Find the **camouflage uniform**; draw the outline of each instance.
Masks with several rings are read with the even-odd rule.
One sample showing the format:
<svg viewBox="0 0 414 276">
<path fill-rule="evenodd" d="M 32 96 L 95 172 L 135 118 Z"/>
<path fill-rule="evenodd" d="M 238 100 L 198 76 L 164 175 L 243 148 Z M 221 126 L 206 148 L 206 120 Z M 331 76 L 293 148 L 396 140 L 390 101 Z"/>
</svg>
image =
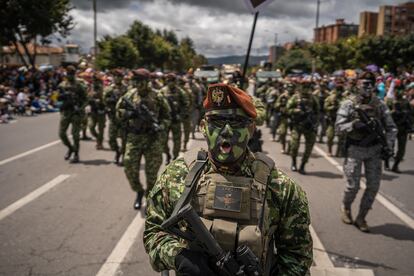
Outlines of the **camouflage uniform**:
<svg viewBox="0 0 414 276">
<path fill-rule="evenodd" d="M 313 94 L 318 100 L 320 111 L 319 109 L 318 121 L 320 128 L 319 139 L 318 143 L 323 143 L 323 137 L 325 136 L 327 129 L 327 125 L 325 113 L 324 106 L 325 99 L 329 96 L 326 85 L 325 84 L 321 84 L 317 90 L 315 90 Z"/>
<path fill-rule="evenodd" d="M 379 100 L 376 96 L 372 96 L 367 104 L 362 104 L 362 96 L 352 96 L 348 99 L 343 101 L 338 111 L 335 125 L 337 133 L 345 133 L 348 147 L 346 151 L 346 157 L 344 161 L 343 168 L 347 183 L 344 193 L 342 203 L 342 218 L 345 223 L 352 223 L 351 212 L 351 206 L 357 194 L 360 187 L 360 183 L 362 164 L 364 164 L 366 181 L 366 188 L 360 203 L 360 208 L 355 223 L 362 231 L 369 231 L 365 221 L 365 218 L 374 201 L 379 188 L 382 170 L 381 165 L 381 146 L 378 140 L 374 139 L 367 129 L 357 125 L 361 124 L 354 109 L 359 106 L 366 110 L 368 117 L 377 119 L 384 124 L 387 135 L 388 145 L 391 147 L 395 138 L 397 130 L 392 118 L 389 110 L 384 103 Z"/>
<path fill-rule="evenodd" d="M 279 114 L 279 126 L 277 130 L 277 134 L 279 135 L 279 139 L 282 146 L 282 153 L 286 153 L 286 138 L 288 130 L 288 115 L 287 104 L 291 96 L 291 92 L 287 91 L 285 91 L 285 92 L 281 94 L 277 100 L 275 105 L 275 109 Z"/>
<path fill-rule="evenodd" d="M 327 141 L 328 151 L 331 156 L 332 154 L 332 147 L 334 142 L 335 132 L 335 126 L 336 116 L 340 103 L 342 99 L 341 91 L 335 90 L 334 90 L 331 95 L 330 95 L 325 99 L 324 106 L 324 110 L 326 114 L 327 118 Z M 338 148 L 340 147 L 341 143 L 338 142 Z M 339 153 L 339 150 L 336 152 Z"/>
<path fill-rule="evenodd" d="M 304 167 L 308 161 L 312 151 L 313 146 L 316 140 L 317 121 L 319 110 L 318 100 L 312 95 L 307 87 L 302 87 L 299 93 L 292 96 L 288 102 L 287 109 L 292 122 L 293 127 L 291 133 L 290 152 L 292 159 L 292 170 L 296 172 L 296 160 L 300 144 L 301 135 L 303 134 L 305 138 L 305 149 L 299 171 L 301 173 L 305 173 Z"/>
<path fill-rule="evenodd" d="M 181 84 L 178 88 L 182 90 L 185 94 L 185 95 L 188 100 L 188 106 L 185 111 L 184 109 L 182 112 L 183 116 L 182 120 L 183 132 L 184 136 L 183 147 L 183 151 L 187 151 L 187 143 L 189 142 L 190 134 L 192 127 L 192 118 L 194 113 L 195 107 L 195 101 L 191 88 L 186 85 L 186 83 L 181 83 Z"/>
<path fill-rule="evenodd" d="M 64 80 L 59 86 L 60 95 L 58 100 L 62 101 L 60 122 L 59 129 L 59 136 L 65 146 L 68 147 L 68 152 L 65 158 L 67 161 L 74 152 L 75 156 L 72 162 L 78 162 L 79 145 L 81 125 L 81 122 L 84 115 L 84 108 L 87 103 L 87 99 L 86 88 L 83 81 L 79 79 L 75 79 L 72 81 Z M 70 142 L 66 132 L 70 125 L 72 125 L 72 130 L 73 144 Z"/>
<path fill-rule="evenodd" d="M 189 114 L 183 114 L 188 110 L 189 104 L 189 100 L 184 91 L 176 86 L 171 87 L 171 88 L 167 85 L 161 89 L 160 93 L 167 99 L 171 112 L 171 123 L 169 128 L 167 132 L 167 138 L 170 131 L 172 132 L 173 142 L 173 159 L 177 158 L 179 154 L 181 147 L 181 138 L 182 134 L 181 127 L 181 121 Z M 168 138 L 164 146 L 164 150 L 167 154 L 167 159 L 170 154 L 168 144 Z"/>
<path fill-rule="evenodd" d="M 400 174 L 399 168 L 399 164 L 404 158 L 408 134 L 412 131 L 413 127 L 413 109 L 407 99 L 403 98 L 403 91 L 397 90 L 395 97 L 395 99 L 388 99 L 386 102 L 391 112 L 392 117 L 398 129 L 397 140 L 398 143 L 397 152 L 394 159 L 395 161 L 391 170 Z"/>
<path fill-rule="evenodd" d="M 232 89 L 223 83 L 209 88 L 207 104 L 205 101 L 206 116 L 202 124 L 202 130 L 205 135 L 209 150 L 207 161 L 195 183 L 194 191 L 191 195 L 190 204 L 207 225 L 220 246 L 226 251 L 233 252 L 235 245 L 247 245 L 259 259 L 267 275 L 309 275 L 309 269 L 312 262 L 312 239 L 309 231 L 310 217 L 306 196 L 302 189 L 284 173 L 274 167 L 274 163 L 262 153 L 254 154 L 248 150 L 247 143 L 252 131 L 250 127 L 256 115 L 253 101 L 246 103 L 249 99 L 247 95 L 239 95 L 245 105 L 245 109 L 235 108 L 234 100 L 226 102 L 226 94 L 212 96 L 218 89 Z M 144 234 L 144 245 L 154 269 L 158 271 L 165 270 L 179 270 L 181 267 L 176 258 L 186 252 L 195 253 L 188 242 L 168 233 L 161 227 L 162 223 L 170 217 L 185 188 L 185 182 L 195 161 L 194 155 L 198 151 L 190 152 L 170 163 L 158 179 L 149 196 Z M 215 193 L 220 187 L 229 189 L 233 184 L 246 190 L 242 196 L 255 205 L 244 205 L 240 209 L 230 212 L 210 204 L 212 198 L 232 198 L 232 194 L 221 196 Z M 219 145 L 223 139 L 227 140 L 232 146 L 230 151 L 219 151 Z M 227 232 L 230 236 L 219 234 L 226 231 L 224 224 L 236 225 L 235 232 Z M 217 204 L 226 205 L 228 201 L 219 201 Z M 224 179 L 216 183 L 214 179 Z M 206 263 L 207 257 L 200 260 Z M 250 198 L 250 192 L 256 196 Z M 253 229 L 248 234 L 248 229 Z M 238 199 L 243 202 L 247 200 Z"/>
<path fill-rule="evenodd" d="M 93 89 L 91 92 L 89 99 L 89 104 L 91 107 L 91 111 L 89 119 L 89 129 L 91 133 L 95 138 L 97 143 L 96 146 L 97 149 L 103 149 L 103 145 L 104 133 L 106 117 L 106 108 L 104 103 L 102 81 L 99 79 L 95 79 L 93 85 Z M 95 128 L 98 127 L 98 130 Z"/>
<path fill-rule="evenodd" d="M 138 194 L 137 201 L 142 201 L 138 197 L 143 195 L 144 189 L 140 183 L 139 174 L 141 157 L 145 156 L 145 170 L 147 185 L 147 192 L 151 189 L 155 182 L 157 174 L 162 162 L 162 148 L 159 135 L 159 130 L 155 130 L 150 122 L 135 114 L 133 109 L 140 105 L 144 105 L 150 110 L 162 129 L 169 125 L 170 117 L 169 108 L 165 105 L 165 101 L 150 88 L 146 87 L 145 94 L 138 90 L 139 89 L 134 87 L 121 97 L 117 104 L 117 111 L 120 118 L 127 121 L 127 139 L 124 160 L 124 170 L 132 189 Z M 145 75 L 149 76 L 149 72 L 145 70 Z M 134 105 L 128 107 L 127 103 Z"/>
<path fill-rule="evenodd" d="M 122 95 L 124 95 L 127 89 L 122 83 L 118 84 L 115 83 L 108 87 L 104 91 L 104 102 L 106 106 L 109 120 L 109 143 L 111 150 L 116 151 L 115 162 L 118 163 L 121 153 L 125 151 L 122 147 L 124 145 L 124 141 L 121 142 L 121 147 L 118 144 L 117 138 L 120 137 L 123 141 L 125 137 L 122 134 L 121 121 L 117 118 L 116 113 L 116 105 Z"/>
</svg>

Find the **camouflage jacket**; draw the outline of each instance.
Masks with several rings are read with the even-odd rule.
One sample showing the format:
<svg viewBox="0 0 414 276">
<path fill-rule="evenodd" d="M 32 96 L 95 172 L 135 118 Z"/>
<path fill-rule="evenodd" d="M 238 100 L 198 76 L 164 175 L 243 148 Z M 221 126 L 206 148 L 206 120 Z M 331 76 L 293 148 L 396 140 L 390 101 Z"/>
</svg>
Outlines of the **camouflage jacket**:
<svg viewBox="0 0 414 276">
<path fill-rule="evenodd" d="M 355 108 L 359 105 L 360 101 L 359 96 L 352 95 L 347 100 L 343 100 L 338 110 L 335 125 L 335 129 L 337 133 L 342 134 L 346 134 L 350 138 L 356 140 L 360 140 L 364 139 L 367 135 L 358 131 L 354 129 L 354 122 L 358 119 L 356 115 Z M 373 96 L 369 104 L 367 105 L 371 106 L 376 115 L 374 115 L 383 125 L 384 129 L 386 132 L 387 142 L 389 147 L 392 148 L 395 141 L 397 132 L 397 128 L 392 118 L 391 113 L 385 103 L 381 101 L 376 97 Z"/>
<path fill-rule="evenodd" d="M 278 275 L 304 275 L 309 274 L 309 269 L 312 263 L 312 241 L 309 229 L 310 219 L 307 199 L 304 191 L 282 171 L 275 168 L 272 172 L 272 179 L 269 185 L 269 191 L 267 195 L 267 202 L 270 211 L 265 220 L 264 235 L 273 235 L 278 254 L 272 267 L 278 271 Z M 189 170 L 183 158 L 179 158 L 168 165 L 157 181 L 149 196 L 144 234 L 144 243 L 146 251 L 149 255 L 151 264 L 156 271 L 167 270 L 175 270 L 175 256 L 187 245 L 185 241 L 165 232 L 160 226 L 171 214 L 184 189 L 184 182 Z M 249 154 L 239 170 L 242 176 L 252 177 L 254 154 Z M 202 174 L 214 172 L 214 166 L 208 161 Z"/>
<path fill-rule="evenodd" d="M 168 86 L 164 86 L 160 91 L 160 92 L 164 97 L 168 101 L 171 112 L 171 123 L 177 123 L 181 121 L 181 119 L 190 116 L 189 112 L 190 104 L 190 100 L 186 92 L 177 85 L 173 92 Z"/>
<path fill-rule="evenodd" d="M 138 94 L 138 90 L 136 88 L 132 88 L 124 95 L 118 100 L 116 107 L 116 113 L 117 118 L 121 123 L 126 124 L 133 126 L 135 120 L 141 120 L 133 116 L 131 116 L 131 112 L 125 108 L 124 99 L 126 99 L 133 104 L 137 104 L 141 102 L 145 103 L 149 110 L 154 113 L 158 122 L 162 129 L 168 129 L 171 122 L 170 112 L 170 108 L 164 97 L 153 90 L 150 91 L 149 94 L 144 97 L 142 97 Z"/>
<path fill-rule="evenodd" d="M 112 120 L 116 119 L 116 105 L 121 96 L 124 95 L 127 89 L 125 85 L 119 85 L 113 84 L 105 88 L 103 95 L 104 101 L 105 106 L 106 106 L 109 118 Z"/>
<path fill-rule="evenodd" d="M 333 91 L 331 95 L 330 95 L 325 99 L 323 107 L 325 112 L 326 113 L 328 118 L 335 123 L 336 115 L 337 111 L 342 100 L 342 96 L 338 95 L 337 92 Z"/>
<path fill-rule="evenodd" d="M 70 115 L 76 113 L 83 114 L 84 109 L 88 102 L 87 93 L 87 87 L 84 81 L 80 79 L 76 79 L 73 83 L 66 80 L 59 84 L 58 89 L 59 87 L 59 95 L 58 97 L 59 101 L 62 101 L 62 105 L 60 109 L 64 115 Z"/>
</svg>

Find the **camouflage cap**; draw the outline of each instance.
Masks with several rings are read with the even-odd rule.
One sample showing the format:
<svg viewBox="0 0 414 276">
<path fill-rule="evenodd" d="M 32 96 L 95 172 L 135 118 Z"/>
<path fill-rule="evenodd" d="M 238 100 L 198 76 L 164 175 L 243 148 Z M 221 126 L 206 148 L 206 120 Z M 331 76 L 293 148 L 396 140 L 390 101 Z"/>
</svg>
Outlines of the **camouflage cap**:
<svg viewBox="0 0 414 276">
<path fill-rule="evenodd" d="M 236 87 L 227 84 L 220 83 L 208 86 L 207 96 L 203 102 L 203 106 L 206 111 L 206 115 L 215 114 L 235 114 L 249 117 L 254 118 L 257 116 L 256 109 L 251 98 L 247 93 L 240 89 Z"/>
</svg>

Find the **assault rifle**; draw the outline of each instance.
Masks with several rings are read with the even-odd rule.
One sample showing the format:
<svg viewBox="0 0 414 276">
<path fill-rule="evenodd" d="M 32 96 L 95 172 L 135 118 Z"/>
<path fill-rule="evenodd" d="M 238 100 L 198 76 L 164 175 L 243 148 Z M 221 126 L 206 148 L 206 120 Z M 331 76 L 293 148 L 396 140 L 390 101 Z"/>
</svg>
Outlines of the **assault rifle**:
<svg viewBox="0 0 414 276">
<path fill-rule="evenodd" d="M 299 105 L 300 109 L 301 109 L 302 113 L 299 117 L 298 123 L 302 125 L 305 129 L 313 129 L 315 133 L 317 130 L 317 124 L 318 122 L 313 111 L 309 107 L 305 105 L 305 103 L 301 101 Z"/>
<path fill-rule="evenodd" d="M 62 110 L 69 110 L 74 112 L 75 113 L 80 113 L 82 112 L 81 107 L 77 104 L 78 100 L 76 96 L 75 98 L 74 92 L 71 90 L 64 89 L 60 89 L 59 93 L 60 93 L 59 97 L 58 98 L 59 101 L 63 101 L 63 103 L 61 107 Z"/>
<path fill-rule="evenodd" d="M 357 113 L 361 122 L 368 126 L 369 131 L 373 136 L 373 137 L 379 141 L 382 147 L 382 158 L 383 160 L 387 160 L 393 156 L 393 152 L 392 150 L 388 145 L 385 133 L 385 131 L 382 124 L 378 119 L 372 118 L 369 117 L 364 110 L 359 107 L 358 106 L 355 110 Z"/>
<path fill-rule="evenodd" d="M 207 254 L 214 262 L 216 270 L 219 276 L 260 276 L 264 274 L 260 265 L 259 260 L 254 254 L 248 246 L 244 245 L 239 246 L 235 252 L 227 252 L 223 250 L 206 227 L 191 205 L 187 202 L 179 211 L 164 222 L 161 226 L 164 230 L 185 240 L 189 241 L 190 245 Z M 188 224 L 191 231 L 182 231 L 178 225 L 181 221 L 184 221 Z"/>
<path fill-rule="evenodd" d="M 161 131 L 161 127 L 155 114 L 143 103 L 136 104 L 132 103 L 130 99 L 124 98 L 123 99 L 123 106 L 127 111 L 131 112 L 131 118 L 138 118 L 140 119 L 140 123 L 136 126 L 137 130 L 142 131 L 146 131 L 145 126 L 149 126 L 151 132 L 156 133 L 160 131 Z"/>
</svg>

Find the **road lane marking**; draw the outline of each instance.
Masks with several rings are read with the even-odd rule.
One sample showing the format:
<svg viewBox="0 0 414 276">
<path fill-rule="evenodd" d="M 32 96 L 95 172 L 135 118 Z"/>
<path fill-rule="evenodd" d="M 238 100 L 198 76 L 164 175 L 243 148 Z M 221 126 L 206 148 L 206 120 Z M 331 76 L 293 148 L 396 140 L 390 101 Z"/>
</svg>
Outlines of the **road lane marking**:
<svg viewBox="0 0 414 276">
<path fill-rule="evenodd" d="M 145 221 L 140 212 L 138 212 L 131 224 L 128 227 L 126 231 L 121 238 L 109 256 L 96 275 L 99 276 L 110 276 L 115 275 L 119 267 L 123 261 L 142 229 L 144 225 Z M 145 208 L 145 206 L 142 207 Z"/>
<path fill-rule="evenodd" d="M 68 178 L 71 176 L 69 175 L 64 174 L 58 176 L 42 186 L 20 199 L 10 205 L 4 209 L 0 211 L 0 221 L 6 217 L 10 215 L 27 204 L 31 202 L 45 193 L 56 186 L 63 182 Z"/>
<path fill-rule="evenodd" d="M 145 217 L 141 217 L 141 213 L 138 212 L 131 224 L 130 224 L 117 244 L 96 275 L 97 276 L 115 276 L 119 268 L 136 239 L 139 234 L 144 226 L 145 222 Z M 191 148 L 191 147 L 194 142 L 191 138 L 187 145 L 187 148 Z M 179 158 L 183 156 L 182 151 L 179 155 Z M 143 204 L 142 209 L 147 207 Z"/>
<path fill-rule="evenodd" d="M 326 250 L 321 241 L 317 235 L 316 232 L 312 226 L 310 225 L 309 227 L 313 242 L 313 259 L 317 267 L 331 268 L 334 267 L 333 263 L 329 257 L 329 256 L 326 251 Z"/>
<path fill-rule="evenodd" d="M 379 202 L 392 213 L 396 216 L 406 224 L 413 229 L 414 229 L 414 219 L 405 213 L 390 201 L 384 197 L 381 193 L 377 193 L 376 200 Z M 315 146 L 316 151 L 322 156 L 329 162 L 336 167 L 339 171 L 343 173 L 343 169 L 341 165 L 333 158 L 327 155 L 327 153 L 323 150 L 317 146 Z M 366 188 L 366 184 L 365 179 L 361 179 L 362 185 L 361 183 L 361 188 L 365 189 Z"/>
<path fill-rule="evenodd" d="M 1 166 L 8 163 L 18 159 L 29 155 L 42 150 L 60 143 L 61 141 L 59 140 L 55 140 L 57 141 L 54 141 L 36 148 L 30 150 L 14 156 L 1 161 L 0 162 L 0 166 Z"/>
</svg>

